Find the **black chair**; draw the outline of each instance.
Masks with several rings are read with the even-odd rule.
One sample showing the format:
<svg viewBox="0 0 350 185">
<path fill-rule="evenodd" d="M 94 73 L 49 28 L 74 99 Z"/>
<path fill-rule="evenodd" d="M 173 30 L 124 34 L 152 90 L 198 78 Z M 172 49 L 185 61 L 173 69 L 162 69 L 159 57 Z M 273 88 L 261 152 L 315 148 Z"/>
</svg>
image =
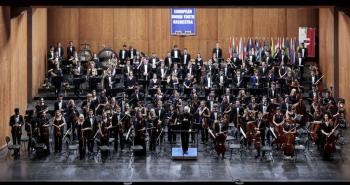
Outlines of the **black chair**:
<svg viewBox="0 0 350 185">
<path fill-rule="evenodd" d="M 12 150 L 16 153 L 17 151 L 18 153 L 20 149 L 20 145 L 18 145 L 10 144 L 10 143 L 11 140 L 9 136 L 6 136 L 5 139 L 7 145 L 8 151 L 5 159 L 7 159 Z M 15 158 L 16 160 L 16 155 Z"/>
</svg>

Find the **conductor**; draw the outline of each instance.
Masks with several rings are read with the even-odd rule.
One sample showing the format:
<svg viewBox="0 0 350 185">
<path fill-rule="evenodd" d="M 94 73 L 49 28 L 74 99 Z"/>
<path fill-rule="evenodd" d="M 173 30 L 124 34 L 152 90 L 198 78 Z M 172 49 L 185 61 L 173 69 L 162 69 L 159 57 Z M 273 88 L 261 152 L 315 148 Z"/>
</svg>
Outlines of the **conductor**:
<svg viewBox="0 0 350 185">
<path fill-rule="evenodd" d="M 185 105 L 183 114 L 181 116 L 182 123 L 181 136 L 182 149 L 184 154 L 187 154 L 188 150 L 189 142 L 189 140 L 190 124 L 192 120 L 192 116 L 190 112 L 190 109 L 187 105 L 186 107 Z"/>
</svg>

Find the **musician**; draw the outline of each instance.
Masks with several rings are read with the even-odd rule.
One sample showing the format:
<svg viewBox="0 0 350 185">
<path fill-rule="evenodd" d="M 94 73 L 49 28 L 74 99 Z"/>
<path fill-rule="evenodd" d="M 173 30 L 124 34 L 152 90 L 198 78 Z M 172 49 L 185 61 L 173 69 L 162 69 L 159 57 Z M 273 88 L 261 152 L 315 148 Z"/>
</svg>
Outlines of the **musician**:
<svg viewBox="0 0 350 185">
<path fill-rule="evenodd" d="M 222 101 L 223 101 L 229 104 L 230 103 L 235 101 L 235 98 L 231 92 L 230 88 L 226 88 L 225 93 L 223 96 Z"/>
<path fill-rule="evenodd" d="M 214 79 L 213 79 L 211 74 L 209 71 L 205 77 L 204 75 L 203 84 L 204 82 L 204 87 L 205 89 L 209 89 L 213 88 L 213 83 Z"/>
<path fill-rule="evenodd" d="M 168 127 L 168 141 L 172 143 L 175 143 L 176 141 L 176 134 L 172 131 L 177 129 L 176 128 L 176 127 L 178 123 L 177 124 L 178 112 L 174 105 L 170 105 L 170 110 L 168 114 L 168 120 L 169 118 Z"/>
<path fill-rule="evenodd" d="M 228 81 L 226 76 L 224 75 L 224 71 L 222 70 L 220 70 L 218 75 L 217 76 L 216 81 L 218 82 L 219 86 L 219 88 L 223 90 L 225 86 L 226 87 L 228 85 Z M 222 93 L 222 91 L 220 91 L 218 95 L 220 97 Z"/>
<path fill-rule="evenodd" d="M 96 108 L 96 106 L 92 100 L 92 94 L 90 93 L 87 94 L 87 99 L 83 101 L 82 105 L 81 106 L 82 111 L 83 109 L 83 114 L 87 116 L 89 111 L 89 110 L 93 110 L 93 112 Z"/>
<path fill-rule="evenodd" d="M 212 56 L 216 55 L 215 56 L 217 57 L 219 65 L 221 63 L 222 55 L 222 49 L 220 47 L 219 43 L 216 43 L 215 49 L 214 47 L 212 51 Z"/>
<path fill-rule="evenodd" d="M 39 141 L 45 144 L 46 148 L 46 154 L 48 155 L 50 154 L 50 150 L 49 133 L 49 119 L 46 113 L 46 111 L 42 111 L 42 113 L 41 111 L 38 117 L 37 115 L 37 126 L 38 126 L 40 130 L 39 135 Z"/>
<path fill-rule="evenodd" d="M 218 104 L 216 102 L 213 106 L 213 110 L 211 111 L 210 120 L 210 126 L 213 127 L 215 122 L 215 121 L 219 121 L 221 119 L 222 115 L 220 111 L 219 110 Z"/>
<path fill-rule="evenodd" d="M 55 69 L 50 73 L 51 78 L 51 82 L 55 87 L 55 94 L 57 97 L 60 92 L 61 90 L 61 85 L 63 76 L 62 69 L 61 69 L 59 64 L 57 64 Z"/>
<path fill-rule="evenodd" d="M 29 110 L 29 112 L 27 109 L 26 114 L 24 117 L 25 123 L 25 130 L 29 139 L 27 151 L 31 151 L 31 150 L 34 146 L 33 140 L 38 140 L 38 131 L 35 118 L 33 116 L 33 111 Z M 30 156 L 30 152 L 28 152 L 28 156 Z"/>
<path fill-rule="evenodd" d="M 100 129 L 96 132 L 99 132 L 100 136 L 100 141 L 99 145 L 102 146 L 108 146 L 109 144 L 109 129 L 112 128 L 111 120 L 110 119 L 107 114 L 108 113 L 103 113 L 102 118 L 99 122 L 98 126 L 99 128 Z M 107 156 L 108 152 L 102 152 L 101 150 L 101 156 L 103 157 Z"/>
<path fill-rule="evenodd" d="M 309 80 L 310 84 L 310 88 L 312 88 L 312 86 L 316 86 L 316 88 L 319 83 L 323 83 L 322 82 L 321 78 L 317 75 L 316 74 L 312 69 L 310 78 Z"/>
<path fill-rule="evenodd" d="M 136 78 L 134 77 L 133 72 L 130 72 L 128 76 L 127 74 L 127 77 L 124 81 L 125 84 L 123 85 L 128 89 L 134 89 L 134 88 L 137 84 Z"/>
<path fill-rule="evenodd" d="M 61 153 L 62 149 L 62 143 L 64 127 L 62 126 L 66 125 L 65 119 L 64 118 L 59 110 L 57 110 L 56 112 L 55 110 L 55 115 L 53 123 L 54 129 L 54 137 L 55 153 Z"/>
<path fill-rule="evenodd" d="M 93 59 L 92 60 L 96 66 L 97 68 L 101 68 L 101 65 L 100 60 L 96 53 L 93 54 Z"/>
<path fill-rule="evenodd" d="M 240 101 L 238 100 L 236 100 L 235 105 L 232 110 L 232 117 L 236 128 L 238 128 L 238 124 L 240 123 L 238 123 L 241 116 L 243 115 L 244 109 L 241 105 Z"/>
<path fill-rule="evenodd" d="M 77 125 L 76 130 L 79 142 L 79 154 L 80 160 L 81 160 L 85 158 L 86 148 L 86 144 L 85 140 L 86 141 L 83 128 L 84 120 L 84 116 L 85 115 L 81 114 L 80 113 L 79 118 L 77 122 Z M 86 127 L 88 128 L 85 128 L 86 131 L 89 127 Z"/>
<path fill-rule="evenodd" d="M 38 103 L 35 107 L 36 117 L 39 117 L 40 116 L 42 112 L 46 112 L 48 111 L 48 107 L 45 103 L 44 98 L 40 98 L 39 102 Z"/>
<path fill-rule="evenodd" d="M 298 53 L 300 53 L 300 54 L 304 61 L 305 60 L 306 60 L 308 56 L 308 50 L 305 46 L 304 43 L 301 43 L 300 47 L 299 45 Z"/>
<path fill-rule="evenodd" d="M 182 56 L 181 55 L 182 66 L 184 67 L 188 65 L 190 62 L 191 64 L 191 56 L 188 52 L 187 48 L 184 48 L 184 52 Z"/>
<path fill-rule="evenodd" d="M 168 52 L 167 55 L 164 60 L 165 64 L 165 65 L 167 68 L 167 69 L 171 70 L 173 67 L 174 63 L 172 57 L 171 52 Z"/>
<path fill-rule="evenodd" d="M 165 66 L 164 62 L 161 62 L 160 66 L 161 67 L 156 70 L 158 70 L 157 72 L 157 76 L 158 76 L 162 79 L 160 80 L 165 80 L 168 74 L 168 70 Z"/>
<path fill-rule="evenodd" d="M 51 45 L 47 55 L 48 57 L 48 68 L 49 72 L 50 70 L 55 68 L 56 64 L 55 66 L 55 50 L 54 52 L 55 48 L 52 46 Z"/>
<path fill-rule="evenodd" d="M 233 79 L 234 85 L 236 88 L 244 88 L 244 84 L 243 77 L 241 75 L 241 71 L 239 70 L 237 70 L 236 75 L 237 76 Z"/>
<path fill-rule="evenodd" d="M 67 60 L 73 57 L 74 57 L 74 53 L 76 52 L 75 47 L 73 45 L 73 41 L 69 41 L 69 44 L 67 48 Z"/>
<path fill-rule="evenodd" d="M 181 141 L 183 153 L 186 154 L 188 153 L 189 141 L 189 133 L 191 125 L 192 120 L 193 118 L 191 113 L 190 112 L 190 108 L 187 106 L 184 107 L 184 111 L 180 116 L 180 120 L 182 120 L 181 129 Z"/>
<path fill-rule="evenodd" d="M 151 71 L 152 70 L 150 65 L 148 63 L 148 59 L 144 58 L 143 61 L 143 66 L 142 64 L 140 71 L 141 69 L 141 73 L 143 77 L 143 79 L 148 80 L 149 80 Z"/>
<path fill-rule="evenodd" d="M 210 111 L 207 107 L 205 101 L 201 101 L 200 106 L 197 110 L 196 114 L 197 118 L 197 124 L 198 122 L 201 126 L 201 137 L 202 143 L 207 143 L 208 141 L 208 129 L 209 125 L 208 118 L 210 118 Z"/>
<path fill-rule="evenodd" d="M 66 111 L 67 107 L 66 101 L 65 103 L 63 100 L 63 96 L 64 95 L 60 94 L 57 99 L 57 100 L 54 104 L 54 111 L 56 112 L 58 110 L 62 113 Z"/>
<path fill-rule="evenodd" d="M 144 94 L 139 91 L 139 86 L 135 86 L 135 90 L 132 96 L 131 97 L 132 102 L 131 102 L 133 106 L 135 106 L 137 102 L 145 100 L 144 99 Z"/>
<path fill-rule="evenodd" d="M 175 44 L 172 50 L 171 51 L 171 56 L 174 60 L 174 62 L 179 63 L 180 63 L 181 55 L 181 51 L 176 44 Z"/>
<path fill-rule="evenodd" d="M 181 71 L 183 71 L 182 78 L 186 78 L 187 74 L 190 74 L 191 79 L 196 77 L 197 76 L 196 71 L 192 64 L 192 62 L 189 62 L 186 66 L 186 68 Z"/>
<path fill-rule="evenodd" d="M 135 153 L 135 155 L 139 154 L 140 155 L 145 155 L 146 153 L 146 145 L 145 136 L 146 126 L 145 121 L 142 116 L 140 111 L 137 111 L 136 114 L 136 118 L 134 122 L 135 128 L 135 137 L 134 144 L 137 145 L 141 145 L 143 149 L 139 152 Z"/>
<path fill-rule="evenodd" d="M 265 51 L 265 56 L 263 57 L 263 61 L 268 65 L 270 66 L 271 64 L 272 66 L 273 60 L 269 51 Z"/>
<path fill-rule="evenodd" d="M 206 71 L 207 73 L 216 74 L 217 72 L 217 70 L 216 65 L 213 64 L 213 60 L 211 59 L 210 58 L 206 66 Z"/>
<path fill-rule="evenodd" d="M 267 66 L 266 62 L 262 62 L 261 65 L 261 67 L 259 71 L 261 75 L 261 76 L 266 77 L 268 76 L 269 70 L 268 66 Z"/>
<path fill-rule="evenodd" d="M 15 108 L 14 110 L 15 114 L 10 117 L 9 125 L 11 128 L 12 140 L 14 145 L 21 145 L 22 125 L 23 126 L 25 122 L 24 121 L 24 117 L 21 115 L 20 114 L 19 108 Z M 20 154 L 20 150 L 14 150 L 14 152 L 13 156 L 15 156 L 15 159 L 18 159 Z"/>
<path fill-rule="evenodd" d="M 107 91 L 113 88 L 114 82 L 114 76 L 113 78 L 112 74 L 110 70 L 107 70 L 107 74 L 104 78 L 103 83 L 104 81 L 104 89 L 108 90 Z"/>
<path fill-rule="evenodd" d="M 118 105 L 120 106 L 121 110 L 121 112 L 125 112 L 126 108 L 126 104 L 128 103 L 128 99 L 126 98 L 126 94 L 124 93 L 123 92 L 122 96 L 118 101 Z"/>
<path fill-rule="evenodd" d="M 289 64 L 289 57 L 287 53 L 285 48 L 282 48 L 281 59 L 281 61 L 285 63 L 285 64 Z"/>
<path fill-rule="evenodd" d="M 88 112 L 88 114 L 83 124 L 83 129 L 86 129 L 83 134 L 84 134 L 85 137 L 86 135 L 86 139 L 87 140 L 83 141 L 87 143 L 87 147 L 90 154 L 94 153 L 93 152 L 94 144 L 94 136 L 97 130 L 97 121 L 93 113 L 93 109 L 90 109 Z"/>
<path fill-rule="evenodd" d="M 270 123 L 267 116 L 269 114 L 267 113 L 263 113 L 263 115 L 261 119 L 256 128 L 256 132 L 255 137 L 259 137 L 260 134 L 260 138 L 255 138 L 255 140 L 261 140 L 260 147 L 256 148 L 257 150 L 257 155 L 254 157 L 256 158 L 260 157 L 261 149 L 262 146 L 265 146 L 265 136 L 269 136 L 268 137 L 271 135 L 270 124 Z M 262 157 L 266 156 L 265 155 L 265 151 L 262 152 Z M 268 145 L 270 145 L 270 142 L 268 138 Z"/>
<path fill-rule="evenodd" d="M 249 50 L 248 55 L 246 58 L 247 62 L 252 66 L 255 65 L 253 66 L 257 65 L 256 62 L 257 62 L 256 57 L 253 53 L 252 50 Z"/>
<path fill-rule="evenodd" d="M 259 88 L 261 85 L 261 80 L 262 82 L 260 75 L 259 77 L 259 72 L 256 70 L 255 69 L 254 76 L 251 76 L 250 81 L 252 89 L 253 88 Z"/>
<path fill-rule="evenodd" d="M 277 83 L 273 82 L 272 81 L 271 86 L 268 90 L 268 92 L 267 96 L 271 99 L 279 98 L 280 96 L 280 95 L 276 88 L 276 84 Z"/>
<path fill-rule="evenodd" d="M 241 89 L 240 91 L 239 89 L 238 95 L 236 100 L 240 101 L 243 105 L 244 104 L 247 103 L 247 99 L 249 98 L 246 93 L 245 89 Z"/>
<path fill-rule="evenodd" d="M 131 65 L 133 65 L 134 61 L 135 57 L 136 59 L 137 54 L 137 50 L 131 46 L 129 46 L 129 48 L 128 55 L 130 59 Z"/>
<path fill-rule="evenodd" d="M 214 102 L 216 98 L 215 95 L 215 91 L 214 90 L 210 90 L 210 92 L 207 99 L 207 106 L 208 106 L 210 111 L 212 111 L 214 107 Z"/>
<path fill-rule="evenodd" d="M 239 59 L 239 57 L 238 53 L 233 53 L 232 59 L 229 61 L 233 62 L 234 65 L 237 66 L 237 67 L 242 65 L 242 61 L 243 60 Z"/>
<path fill-rule="evenodd" d="M 159 59 L 155 53 L 152 53 L 150 60 L 149 58 L 150 62 L 152 71 L 153 74 L 157 72 L 157 68 L 159 65 L 159 61 L 160 63 Z"/>
<path fill-rule="evenodd" d="M 190 73 L 188 73 L 185 80 L 184 80 L 183 84 L 185 91 L 183 92 L 187 95 L 189 95 L 190 91 L 190 90 L 193 86 L 193 79 L 191 77 Z"/>
<path fill-rule="evenodd" d="M 181 72 L 181 67 L 179 70 L 178 66 L 180 66 L 176 63 L 174 63 L 173 66 L 172 71 L 172 75 L 175 75 L 177 78 Z"/>
<path fill-rule="evenodd" d="M 127 47 L 126 45 L 123 45 L 123 48 L 119 51 L 119 55 L 120 63 L 124 65 L 128 57 L 129 57 L 128 54 L 129 50 L 128 52 Z"/>
<path fill-rule="evenodd" d="M 150 134 L 149 132 L 150 137 L 150 141 L 149 150 L 151 151 L 155 151 L 156 149 L 156 142 L 158 137 L 160 133 L 161 126 L 161 122 L 159 122 L 159 120 L 155 112 L 155 109 L 153 108 L 151 108 L 148 114 L 147 118 L 150 130 Z"/>
<path fill-rule="evenodd" d="M 157 74 L 155 73 L 154 72 L 153 77 L 150 81 L 149 87 L 153 89 L 158 89 L 156 88 L 160 87 L 160 81 L 157 77 Z"/>
<path fill-rule="evenodd" d="M 263 96 L 262 99 L 262 101 L 259 105 L 259 111 L 263 113 L 264 114 L 269 112 L 271 111 L 267 109 L 269 109 L 270 102 L 269 104 L 268 100 L 266 96 Z"/>
<path fill-rule="evenodd" d="M 67 130 L 71 129 L 72 131 L 72 135 L 70 139 L 76 140 L 77 138 L 77 133 L 75 131 L 78 118 L 79 114 L 79 112 L 76 107 L 73 99 L 70 99 L 68 102 L 68 106 L 66 110 L 67 110 L 65 115 L 65 119 L 67 126 Z"/>
<path fill-rule="evenodd" d="M 168 86 L 172 87 L 174 90 L 177 90 L 179 85 L 179 81 L 176 73 L 175 71 L 170 75 L 168 76 L 167 81 Z"/>
<path fill-rule="evenodd" d="M 231 78 L 233 73 L 233 70 L 234 68 L 230 62 L 229 60 L 228 62 L 223 64 L 223 68 L 222 69 L 223 73 L 226 78 Z"/>
<path fill-rule="evenodd" d="M 62 60 L 64 57 L 64 50 L 60 42 L 57 42 L 57 45 L 55 49 L 55 53 L 56 53 L 58 58 L 60 59 L 58 60 Z"/>
</svg>

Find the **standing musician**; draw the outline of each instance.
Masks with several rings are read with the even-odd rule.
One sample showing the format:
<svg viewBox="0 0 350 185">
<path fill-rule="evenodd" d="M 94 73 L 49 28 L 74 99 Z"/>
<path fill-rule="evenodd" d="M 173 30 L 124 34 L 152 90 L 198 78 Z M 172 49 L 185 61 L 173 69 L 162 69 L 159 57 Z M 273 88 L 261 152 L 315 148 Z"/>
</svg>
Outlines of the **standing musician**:
<svg viewBox="0 0 350 185">
<path fill-rule="evenodd" d="M 54 139 L 55 149 L 55 153 L 61 153 L 62 149 L 62 143 L 64 127 L 62 126 L 66 125 L 65 119 L 64 118 L 59 110 L 58 109 L 55 113 L 55 117 L 53 122 L 54 130 Z"/>
<path fill-rule="evenodd" d="M 11 127 L 11 131 L 13 143 L 15 145 L 21 145 L 22 126 L 25 122 L 24 121 L 24 117 L 21 115 L 20 114 L 19 108 L 15 108 L 14 110 L 15 114 L 10 117 L 10 119 L 9 126 Z M 15 150 L 13 155 L 15 156 L 15 159 L 19 158 L 19 150 Z"/>
<path fill-rule="evenodd" d="M 337 130 L 337 126 L 334 125 L 334 123 L 331 118 L 329 113 L 325 113 L 324 116 L 324 118 L 321 124 L 320 129 L 319 135 L 320 141 L 320 152 L 322 156 L 326 159 L 328 159 L 330 158 L 330 154 L 334 152 L 336 150 L 334 149 L 335 145 L 335 138 L 334 133 L 336 128 Z M 333 147 L 327 148 L 326 145 L 328 145 L 333 146 Z M 334 138 L 332 141 L 331 138 L 331 137 Z"/>
<path fill-rule="evenodd" d="M 50 72 L 51 80 L 52 83 L 55 87 L 55 95 L 58 96 L 59 92 L 60 94 L 61 88 L 62 79 L 59 79 L 59 77 L 63 77 L 62 69 L 60 68 L 60 64 L 56 64 L 56 67 Z"/>
<path fill-rule="evenodd" d="M 180 120 L 182 120 L 181 129 L 181 140 L 183 153 L 186 154 L 188 153 L 189 141 L 189 133 L 191 130 L 191 123 L 193 118 L 191 113 L 190 112 L 190 108 L 187 106 L 184 107 L 184 111 L 180 116 Z"/>
<path fill-rule="evenodd" d="M 118 105 L 116 108 L 116 112 L 112 117 L 112 126 L 116 128 L 112 129 L 114 130 L 113 134 L 114 134 L 115 141 L 114 142 L 114 150 L 117 151 L 118 151 L 118 146 L 120 142 L 120 146 L 121 150 L 123 149 L 124 145 L 124 139 L 123 134 L 125 129 L 124 128 L 124 123 L 123 125 L 124 120 L 128 120 L 125 118 L 130 115 L 124 113 L 122 114 Z"/>
<path fill-rule="evenodd" d="M 66 111 L 67 107 L 66 101 L 65 103 L 63 100 L 63 96 L 61 93 L 58 97 L 57 101 L 54 103 L 54 110 L 56 111 L 58 110 L 62 113 Z"/>
<path fill-rule="evenodd" d="M 111 120 L 110 119 L 107 114 L 108 113 L 103 113 L 102 116 L 102 118 L 98 124 L 98 128 L 99 128 L 95 135 L 99 134 L 100 136 L 100 146 L 108 146 L 109 144 L 109 129 L 112 128 Z M 107 156 L 107 152 L 101 152 L 101 156 Z"/>
<path fill-rule="evenodd" d="M 286 122 L 283 127 L 284 139 L 284 141 L 282 145 L 282 150 L 284 150 L 284 154 L 287 156 L 291 156 L 293 159 L 294 155 L 294 145 L 296 130 L 296 124 L 295 124 L 292 116 L 288 117 L 287 115 L 286 117 Z M 288 137 L 292 137 L 291 141 L 290 139 L 289 141 Z M 287 112 L 286 114 L 288 115 L 289 113 Z M 293 107 L 292 111 L 294 109 Z M 291 143 L 288 142 L 290 141 Z"/>
<path fill-rule="evenodd" d="M 157 71 L 158 65 L 159 67 L 159 62 L 160 62 L 158 57 L 157 57 L 155 53 L 152 53 L 152 55 L 150 59 L 151 68 L 152 74 L 155 74 Z"/>
<path fill-rule="evenodd" d="M 221 63 L 222 55 L 222 49 L 220 48 L 220 44 L 218 43 L 217 42 L 214 49 L 213 47 L 212 54 L 213 55 L 215 55 L 217 57 L 219 65 Z"/>
<path fill-rule="evenodd" d="M 73 44 L 73 41 L 69 41 L 69 44 L 67 48 L 67 60 L 68 60 L 72 57 L 74 57 L 74 53 L 76 52 L 75 48 Z"/>
<path fill-rule="evenodd" d="M 147 118 L 149 127 L 151 128 L 149 133 L 150 137 L 149 150 L 151 151 L 155 151 L 156 149 L 156 141 L 160 133 L 161 126 L 161 122 L 159 122 L 159 120 L 155 112 L 155 109 L 151 108 L 149 112 Z"/>
<path fill-rule="evenodd" d="M 83 127 L 84 121 L 84 115 L 80 113 L 79 118 L 77 122 L 77 126 L 76 129 L 79 142 L 79 154 L 80 160 L 84 159 L 85 158 L 86 148 L 86 139 L 84 135 L 84 131 L 90 129 L 90 127 L 86 127 L 86 128 Z"/>
<path fill-rule="evenodd" d="M 142 150 L 137 152 L 135 152 L 135 155 L 139 154 L 140 155 L 145 155 L 146 153 L 146 145 L 145 136 L 146 126 L 145 121 L 142 116 L 140 111 L 137 111 L 136 114 L 136 118 L 134 122 L 135 128 L 135 138 L 134 144 L 136 145 L 140 145 L 142 146 Z"/>
<path fill-rule="evenodd" d="M 128 54 L 131 64 L 132 66 L 137 55 L 137 50 L 131 46 L 129 46 L 129 50 Z"/>
<path fill-rule="evenodd" d="M 127 79 L 126 77 L 124 81 L 124 86 L 128 89 L 134 89 L 134 88 L 137 84 L 135 77 L 133 76 L 133 72 L 131 72 L 127 75 Z"/>
<path fill-rule="evenodd" d="M 225 133 L 228 129 L 228 125 L 224 123 L 224 120 L 222 119 L 218 120 L 215 120 L 212 127 L 213 127 L 214 133 L 214 143 L 218 157 L 219 157 L 221 153 L 222 158 L 226 158 L 224 157 L 226 149 L 224 145 L 225 145 L 226 137 L 226 133 Z"/>
<path fill-rule="evenodd" d="M 103 83 L 104 81 L 103 86 L 104 84 L 104 89 L 108 90 L 107 91 L 113 88 L 114 82 L 114 77 L 112 75 L 111 70 L 107 70 L 107 74 L 104 78 Z"/>
<path fill-rule="evenodd" d="M 72 133 L 71 136 L 70 140 L 71 139 L 75 140 L 77 137 L 77 133 L 75 131 L 76 126 L 79 114 L 79 112 L 76 107 L 73 99 L 70 99 L 68 103 L 68 105 L 67 110 L 65 115 L 65 119 L 67 126 L 67 130 L 71 129 Z"/>
<path fill-rule="evenodd" d="M 206 105 L 205 101 L 201 101 L 200 106 L 197 110 L 196 114 L 197 118 L 197 122 L 202 126 L 201 129 L 201 137 L 202 143 L 207 143 L 208 141 L 208 130 L 209 124 L 208 120 L 210 117 L 210 111 L 206 106 Z"/>
<path fill-rule="evenodd" d="M 171 56 L 174 60 L 174 62 L 180 64 L 181 56 L 181 51 L 176 44 L 175 44 L 172 50 L 171 51 Z"/>
<path fill-rule="evenodd" d="M 46 111 L 43 111 L 37 118 L 37 125 L 39 128 L 40 129 L 39 134 L 39 141 L 45 144 L 46 148 L 46 154 L 48 155 L 50 154 L 50 150 L 49 133 L 49 129 L 50 125 L 49 123 L 49 119 L 46 113 Z"/>
<path fill-rule="evenodd" d="M 97 122 L 95 117 L 93 114 L 93 109 L 91 109 L 88 111 L 88 115 L 85 119 L 84 124 L 83 122 L 84 136 L 84 142 L 88 143 L 87 144 L 87 147 L 90 154 L 93 152 L 94 144 L 94 136 L 96 132 L 97 128 Z"/>
<path fill-rule="evenodd" d="M 124 65 L 128 57 L 129 57 L 128 54 L 127 46 L 124 44 L 122 49 L 119 51 L 119 55 L 120 63 Z"/>
<path fill-rule="evenodd" d="M 87 99 L 83 101 L 82 105 L 81 106 L 82 111 L 83 109 L 83 113 L 86 117 L 88 114 L 89 110 L 93 110 L 94 111 L 96 107 L 96 106 L 92 100 L 92 94 L 90 93 L 87 94 Z"/>
<path fill-rule="evenodd" d="M 168 141 L 171 143 L 175 143 L 176 141 L 176 134 L 172 131 L 175 130 L 176 130 L 176 126 L 178 125 L 177 121 L 178 116 L 178 112 L 174 105 L 170 105 L 170 111 L 168 117 L 169 120 L 168 125 Z"/>
</svg>

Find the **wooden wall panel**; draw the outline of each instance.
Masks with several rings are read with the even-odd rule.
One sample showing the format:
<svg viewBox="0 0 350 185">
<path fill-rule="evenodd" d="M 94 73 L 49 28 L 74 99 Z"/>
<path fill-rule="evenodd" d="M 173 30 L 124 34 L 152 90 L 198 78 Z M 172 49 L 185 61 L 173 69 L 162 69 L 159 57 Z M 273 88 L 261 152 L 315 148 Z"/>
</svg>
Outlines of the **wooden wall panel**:
<svg viewBox="0 0 350 185">
<path fill-rule="evenodd" d="M 197 35 L 185 37 L 170 36 L 170 8 L 115 8 L 111 9 L 103 8 L 49 8 L 48 19 L 48 40 L 49 44 L 54 43 L 60 40 L 65 46 L 70 39 L 78 43 L 88 42 L 92 45 L 93 52 L 99 52 L 104 44 L 119 51 L 123 44 L 131 45 L 147 54 L 154 52 L 161 58 L 165 57 L 167 52 L 176 44 L 182 49 L 186 46 L 193 56 L 199 51 L 206 60 L 211 55 L 211 51 L 217 41 L 219 41 L 224 52 L 224 57 L 228 57 L 228 40 L 230 36 L 243 37 L 258 37 L 297 36 L 299 26 L 318 26 L 318 12 L 316 8 L 197 8 Z"/>
<path fill-rule="evenodd" d="M 10 7 L 0 7 L 0 67 L 1 65 L 0 72 L 0 117 L 2 118 L 0 121 L 0 148 L 4 147 L 5 143 L 5 136 L 10 136 L 9 119 L 12 114 L 15 107 L 19 107 L 22 114 L 25 112 L 27 105 L 27 12 L 25 11 L 20 15 L 15 18 L 10 19 Z M 7 32 L 10 31 L 10 34 Z"/>
<path fill-rule="evenodd" d="M 350 41 L 350 17 L 345 14 L 341 11 L 338 18 L 339 22 L 339 40 L 338 44 L 339 68 L 338 75 L 339 83 L 338 81 L 339 89 L 339 97 L 340 97 L 344 98 L 346 102 L 345 104 L 346 116 L 348 125 L 349 127 L 350 113 L 350 92 L 349 94 L 350 84 L 349 82 L 350 78 L 350 62 L 349 64 L 350 58 L 350 54 L 349 50 L 350 46 L 349 39 Z"/>
<path fill-rule="evenodd" d="M 47 67 L 47 60 L 46 62 L 47 54 L 47 8 L 33 8 L 32 13 L 32 66 L 33 64 L 32 71 L 32 95 L 33 97 L 37 95 L 38 91 L 38 89 L 42 84 L 44 80 Z"/>
<path fill-rule="evenodd" d="M 324 78 L 323 82 L 325 87 L 334 86 L 334 43 L 334 9 L 332 8 L 320 8 L 319 11 L 319 60 L 320 68 L 321 72 L 325 75 Z"/>
</svg>

